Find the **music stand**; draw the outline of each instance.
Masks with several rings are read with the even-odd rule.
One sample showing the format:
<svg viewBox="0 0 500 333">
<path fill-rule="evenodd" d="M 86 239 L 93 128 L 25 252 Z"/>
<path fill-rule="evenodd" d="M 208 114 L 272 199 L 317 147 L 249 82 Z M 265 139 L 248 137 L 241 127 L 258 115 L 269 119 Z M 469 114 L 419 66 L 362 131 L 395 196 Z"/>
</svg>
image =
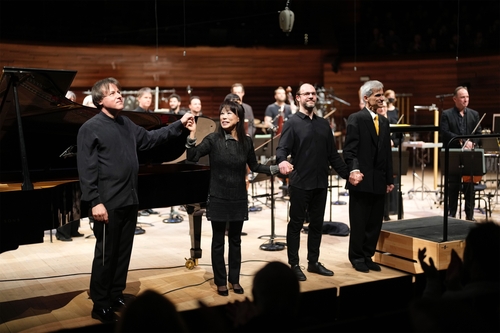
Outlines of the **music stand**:
<svg viewBox="0 0 500 333">
<path fill-rule="evenodd" d="M 448 175 L 459 176 L 460 180 L 464 176 L 469 176 L 472 178 L 475 176 L 482 176 L 485 174 L 484 153 L 483 149 L 466 150 L 462 151 L 461 149 L 449 149 L 449 154 Z M 473 187 L 470 195 L 473 196 L 474 194 Z M 444 151 L 441 151 L 441 157 L 443 158 Z M 443 165 L 441 169 L 445 173 L 444 166 Z"/>
<path fill-rule="evenodd" d="M 330 194 L 330 210 L 329 221 L 324 221 L 324 223 L 343 223 L 341 222 L 333 222 L 332 219 L 332 205 L 344 205 L 348 203 L 341 201 L 338 200 L 334 202 L 332 202 L 332 188 L 335 187 L 340 188 L 338 177 L 337 180 L 338 180 L 337 185 L 331 185 L 332 181 L 332 175 L 338 175 L 334 168 L 330 167 L 329 171 L 329 175 L 330 181 L 329 180 L 328 190 Z M 337 199 L 340 198 L 338 194 Z"/>
<path fill-rule="evenodd" d="M 173 206 L 170 207 L 170 213 L 169 211 L 168 216 L 170 217 L 163 219 L 163 223 L 179 223 L 183 221 L 183 217 L 176 211 L 175 211 Z M 161 217 L 164 214 L 160 214 Z"/>
<path fill-rule="evenodd" d="M 485 174 L 484 159 L 484 150 L 482 149 L 466 150 L 462 151 L 461 149 L 449 149 L 449 158 L 448 175 L 463 176 L 482 176 Z M 441 151 L 441 155 L 440 158 L 444 159 L 444 151 Z M 447 170 L 444 170 L 444 165 L 442 165 L 441 170 L 443 173 Z"/>
<path fill-rule="evenodd" d="M 408 150 L 401 151 L 401 154 L 400 153 L 398 148 L 392 148 L 392 163 L 393 171 L 395 182 L 395 187 L 391 193 L 391 200 L 396 200 L 397 204 L 397 209 L 398 215 L 404 215 L 403 204 L 403 198 L 401 188 L 401 175 L 407 175 L 408 170 L 409 166 L 409 154 Z M 402 159 L 400 161 L 400 154 Z"/>
<path fill-rule="evenodd" d="M 280 136 L 276 136 L 271 143 L 271 135 L 265 135 L 257 135 L 254 139 L 254 146 L 258 146 L 255 149 L 255 154 L 259 160 L 260 158 L 261 164 L 269 165 L 273 156 L 271 145 L 276 146 Z M 257 174 L 250 182 L 252 185 L 252 201 L 256 198 L 263 197 L 269 197 L 269 194 L 255 195 L 255 184 L 261 181 L 266 180 L 270 177 L 265 174 Z M 254 205 L 254 202 L 252 202 L 252 206 L 248 207 L 250 212 L 260 211 L 263 209 Z"/>
<path fill-rule="evenodd" d="M 331 200 L 332 196 L 332 188 L 335 187 L 337 188 L 337 200 L 333 202 L 331 201 L 330 202 L 330 204 L 335 205 L 345 205 L 348 203 L 340 200 L 340 181 L 338 173 L 334 169 L 330 167 L 329 172 L 329 184 L 328 188 L 330 193 L 330 200 Z M 333 175 L 337 175 L 337 185 L 331 185 L 333 180 L 332 177 Z M 331 206 L 330 209 L 331 211 Z M 330 219 L 331 221 L 331 216 Z"/>
<path fill-rule="evenodd" d="M 282 235 L 279 236 L 275 234 L 275 217 L 274 213 L 275 209 L 274 186 L 274 175 L 270 175 L 271 185 L 271 193 L 270 197 L 271 203 L 271 235 L 263 235 L 258 237 L 259 239 L 267 237 L 269 239 L 268 243 L 263 243 L 265 244 L 260 245 L 260 249 L 267 251 L 279 251 L 285 248 L 286 243 L 281 242 L 277 242 L 273 241 L 278 237 L 283 238 L 287 237 Z M 269 140 L 270 144 L 270 154 L 274 152 L 275 144 L 279 142 L 280 135 L 276 135 L 272 140 Z M 259 150 L 268 144 L 266 143 L 256 149 L 256 156 Z M 276 129 L 274 127 L 272 130 L 274 135 Z"/>
</svg>

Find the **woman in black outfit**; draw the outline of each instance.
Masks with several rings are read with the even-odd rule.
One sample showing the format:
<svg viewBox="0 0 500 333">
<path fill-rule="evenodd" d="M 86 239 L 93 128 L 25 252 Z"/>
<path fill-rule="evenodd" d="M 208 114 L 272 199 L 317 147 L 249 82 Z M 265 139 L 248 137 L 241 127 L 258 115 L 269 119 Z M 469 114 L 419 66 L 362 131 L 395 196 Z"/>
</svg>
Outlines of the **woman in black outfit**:
<svg viewBox="0 0 500 333">
<path fill-rule="evenodd" d="M 270 174 L 275 174 L 279 170 L 277 166 L 265 166 L 258 163 L 251 138 L 245 134 L 244 121 L 244 110 L 240 104 L 226 100 L 220 107 L 220 124 L 217 131 L 206 136 L 200 144 L 196 146 L 196 123 L 189 124 L 190 135 L 187 140 L 187 160 L 197 162 L 202 156 L 209 155 L 211 172 L 206 214 L 207 219 L 211 221 L 213 234 L 211 252 L 214 280 L 219 295 L 228 296 L 227 282 L 231 283 L 234 292 L 242 295 L 244 291 L 239 282 L 241 263 L 241 232 L 244 220 L 248 220 L 248 195 L 246 187 L 247 166 L 254 172 Z M 228 234 L 229 250 L 229 271 L 227 275 L 224 258 L 225 232 L 227 222 L 229 222 Z"/>
</svg>

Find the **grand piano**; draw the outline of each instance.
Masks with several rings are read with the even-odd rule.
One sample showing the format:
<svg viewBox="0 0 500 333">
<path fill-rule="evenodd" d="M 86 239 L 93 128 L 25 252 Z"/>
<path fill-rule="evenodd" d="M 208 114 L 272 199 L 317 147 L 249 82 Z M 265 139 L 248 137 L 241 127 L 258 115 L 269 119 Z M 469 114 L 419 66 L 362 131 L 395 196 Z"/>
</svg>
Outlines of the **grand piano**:
<svg viewBox="0 0 500 333">
<path fill-rule="evenodd" d="M 58 227 L 65 217 L 71 216 L 73 206 L 80 206 L 81 215 L 76 218 L 88 216 L 88 208 L 84 202 L 80 202 L 78 174 L 76 164 L 76 144 L 77 132 L 82 124 L 100 111 L 72 102 L 64 97 L 77 71 L 4 67 L 0 81 L 0 253 L 16 249 L 21 245 L 43 243 L 45 230 L 52 230 Z M 185 131 L 180 137 L 167 143 L 168 147 L 162 146 L 146 151 L 138 152 L 140 166 L 139 173 L 139 209 L 184 205 L 188 207 L 191 236 L 191 257 L 186 263 L 186 267 L 192 268 L 201 256 L 201 214 L 196 214 L 199 208 L 208 198 L 209 166 L 185 163 L 185 140 L 189 132 Z M 177 115 L 165 113 L 146 113 L 123 111 L 122 115 L 129 117 L 134 123 L 149 130 L 167 126 L 178 119 Z M 215 130 L 215 121 L 200 116 L 197 120 L 202 133 L 208 133 Z"/>
</svg>

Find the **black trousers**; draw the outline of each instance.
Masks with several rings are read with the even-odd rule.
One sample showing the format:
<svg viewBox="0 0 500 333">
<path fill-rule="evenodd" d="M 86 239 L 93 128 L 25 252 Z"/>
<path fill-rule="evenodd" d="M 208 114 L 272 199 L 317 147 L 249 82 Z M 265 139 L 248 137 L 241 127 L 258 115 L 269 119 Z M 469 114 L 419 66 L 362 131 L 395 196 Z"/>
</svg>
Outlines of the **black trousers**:
<svg viewBox="0 0 500 333">
<path fill-rule="evenodd" d="M 469 182 L 462 184 L 462 177 L 455 175 L 449 175 L 448 180 L 448 214 L 453 217 L 456 217 L 458 206 L 458 199 L 461 185 L 464 195 L 466 219 L 470 220 L 473 218 L 474 210 L 474 184 Z"/>
<path fill-rule="evenodd" d="M 351 263 L 364 262 L 371 259 L 375 252 L 376 247 L 381 229 L 383 221 L 385 194 L 377 194 L 355 191 L 349 191 L 349 208 L 350 232 L 348 256 Z"/>
<path fill-rule="evenodd" d="M 319 261 L 320 248 L 326 201 L 327 197 L 327 188 L 321 188 L 310 190 L 304 190 L 293 186 L 289 186 L 290 202 L 290 220 L 288 224 L 286 237 L 287 245 L 288 262 L 292 266 L 299 264 L 299 260 L 300 236 L 306 216 L 307 211 L 309 222 L 309 227 L 307 245 L 308 252 L 307 259 L 309 263 L 315 263 Z"/>
<path fill-rule="evenodd" d="M 108 224 L 94 221 L 93 231 L 96 239 L 96 243 L 92 268 L 90 284 L 90 296 L 96 308 L 106 308 L 111 306 L 113 301 L 123 296 L 123 291 L 126 287 L 126 282 L 136 227 L 138 206 L 132 204 L 131 206 L 123 207 L 112 210 L 108 210 Z"/>
<path fill-rule="evenodd" d="M 243 225 L 243 221 L 232 221 L 227 223 L 228 237 L 228 247 L 229 275 L 226 271 L 224 255 L 225 243 L 226 222 L 212 221 L 212 236 L 211 253 L 212 267 L 214 275 L 214 283 L 218 286 L 226 286 L 228 281 L 232 284 L 239 284 L 239 280 L 241 267 L 241 233 Z"/>
</svg>

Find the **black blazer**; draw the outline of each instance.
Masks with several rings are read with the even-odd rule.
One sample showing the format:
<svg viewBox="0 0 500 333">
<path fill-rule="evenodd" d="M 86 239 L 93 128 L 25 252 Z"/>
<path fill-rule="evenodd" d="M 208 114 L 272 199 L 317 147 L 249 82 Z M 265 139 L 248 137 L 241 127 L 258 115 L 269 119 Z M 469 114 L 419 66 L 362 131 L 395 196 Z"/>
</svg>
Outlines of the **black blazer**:
<svg viewBox="0 0 500 333">
<path fill-rule="evenodd" d="M 442 112 L 440 123 L 440 140 L 443 144 L 444 148 L 445 147 L 454 136 L 460 135 L 459 124 L 459 112 L 457 108 L 453 107 Z M 474 129 L 479 122 L 480 118 L 478 112 L 472 109 L 466 108 L 465 114 L 466 126 L 466 134 L 481 134 L 481 128 L 479 125 L 475 133 L 472 133 Z M 450 148 L 461 148 L 459 140 L 455 140 L 451 143 Z M 475 142 L 474 143 L 478 144 L 480 140 L 476 139 L 471 141 Z"/>
<path fill-rule="evenodd" d="M 358 169 L 364 176 L 363 180 L 356 187 L 347 182 L 346 187 L 351 191 L 359 191 L 380 194 L 386 193 L 387 185 L 393 184 L 392 155 L 390 139 L 390 131 L 389 120 L 384 117 L 379 117 L 379 135 L 377 136 L 372 116 L 369 110 L 365 108 L 364 109 L 350 115 L 348 119 L 345 142 L 343 150 L 343 157 L 350 171 Z"/>
</svg>

